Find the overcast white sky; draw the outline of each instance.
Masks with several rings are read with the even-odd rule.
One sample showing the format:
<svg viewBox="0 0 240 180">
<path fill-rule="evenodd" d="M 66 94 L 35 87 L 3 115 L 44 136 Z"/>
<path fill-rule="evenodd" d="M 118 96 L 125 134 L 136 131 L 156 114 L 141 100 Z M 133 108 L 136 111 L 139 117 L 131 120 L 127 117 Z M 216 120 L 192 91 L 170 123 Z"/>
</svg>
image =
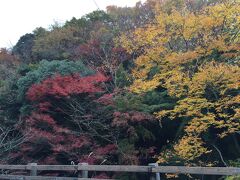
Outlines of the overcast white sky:
<svg viewBox="0 0 240 180">
<path fill-rule="evenodd" d="M 47 28 L 56 21 L 63 22 L 69 20 L 73 17 L 79 18 L 84 15 L 92 11 L 97 9 L 97 7 L 93 0 L 1 0 L 0 3 L 1 8 L 0 13 L 0 25 L 1 23 L 0 32 L 0 47 L 12 47 L 17 41 L 21 36 L 27 33 L 31 33 L 36 27 L 42 27 Z M 134 6 L 139 0 L 95 0 L 100 9 L 105 10 L 106 6 L 110 5 L 125 6 Z"/>
</svg>

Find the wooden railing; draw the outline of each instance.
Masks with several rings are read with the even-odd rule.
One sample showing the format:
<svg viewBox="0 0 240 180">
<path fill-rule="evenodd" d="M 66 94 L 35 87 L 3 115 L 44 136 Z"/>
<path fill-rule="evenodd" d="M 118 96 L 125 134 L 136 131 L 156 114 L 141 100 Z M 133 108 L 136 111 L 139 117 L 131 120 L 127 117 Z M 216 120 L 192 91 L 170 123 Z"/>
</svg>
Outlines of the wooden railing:
<svg viewBox="0 0 240 180">
<path fill-rule="evenodd" d="M 0 179 L 29 180 L 78 180 L 76 179 L 82 180 L 86 180 L 90 179 L 95 180 L 92 178 L 88 178 L 88 171 L 115 172 L 122 172 L 149 173 L 149 179 L 154 180 L 160 180 L 160 174 L 168 173 L 179 174 L 187 174 L 210 175 L 240 175 L 240 168 L 228 167 L 196 167 L 174 166 L 159 166 L 154 163 L 147 165 L 149 166 L 117 165 L 89 165 L 86 163 L 81 163 L 77 165 L 38 165 L 35 163 L 31 163 L 27 165 L 0 165 L 0 169 L 4 172 L 4 170 L 25 171 L 30 171 L 28 176 L 21 175 L 1 174 Z M 42 176 L 38 176 L 39 171 L 73 171 L 78 173 L 78 177 L 60 177 Z"/>
</svg>

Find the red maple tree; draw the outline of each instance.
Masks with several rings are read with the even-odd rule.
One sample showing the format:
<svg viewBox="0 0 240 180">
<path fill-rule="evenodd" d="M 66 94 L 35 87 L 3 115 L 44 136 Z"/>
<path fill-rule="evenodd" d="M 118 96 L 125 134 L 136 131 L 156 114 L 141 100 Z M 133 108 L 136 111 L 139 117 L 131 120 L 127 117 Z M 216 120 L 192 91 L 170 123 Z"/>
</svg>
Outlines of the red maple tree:
<svg viewBox="0 0 240 180">
<path fill-rule="evenodd" d="M 21 153 L 16 153 L 12 156 L 30 163 L 33 160 L 37 160 L 38 163 L 53 164 L 60 164 L 72 161 L 79 162 L 87 162 L 91 164 L 97 164 L 102 162 L 108 155 L 116 152 L 116 146 L 111 143 L 99 143 L 93 139 L 91 135 L 85 127 L 83 129 L 79 129 L 82 124 L 90 122 L 93 123 L 96 119 L 94 114 L 96 110 L 101 108 L 104 103 L 105 97 L 111 98 L 111 95 L 104 95 L 104 83 L 108 81 L 107 77 L 100 73 L 95 74 L 90 76 L 82 77 L 80 75 L 76 74 L 66 76 L 56 75 L 54 77 L 43 80 L 41 83 L 32 85 L 28 90 L 25 97 L 31 102 L 34 108 L 35 107 L 30 116 L 26 117 L 25 123 L 26 125 L 23 131 L 23 133 L 30 135 L 28 141 L 21 145 L 20 150 Z M 67 106 L 75 95 L 80 103 L 90 104 L 92 106 L 81 106 L 84 110 L 83 114 L 81 114 L 82 119 L 78 120 L 78 122 L 72 122 L 71 117 L 64 111 L 75 111 Z M 92 107 L 98 109 L 89 109 Z"/>
</svg>

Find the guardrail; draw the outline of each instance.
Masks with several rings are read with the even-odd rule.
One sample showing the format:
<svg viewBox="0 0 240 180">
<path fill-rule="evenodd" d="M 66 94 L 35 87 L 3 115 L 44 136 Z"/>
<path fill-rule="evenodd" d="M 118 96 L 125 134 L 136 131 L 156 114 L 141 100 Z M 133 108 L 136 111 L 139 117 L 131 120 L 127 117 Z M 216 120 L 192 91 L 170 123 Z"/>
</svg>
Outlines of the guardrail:
<svg viewBox="0 0 240 180">
<path fill-rule="evenodd" d="M 151 180 L 160 180 L 160 174 L 170 173 L 177 174 L 187 174 L 210 175 L 240 175 L 240 168 L 230 167 L 196 167 L 174 166 L 159 166 L 155 163 L 152 163 L 147 166 L 122 165 L 89 165 L 86 163 L 80 163 L 77 165 L 37 165 L 37 163 L 31 163 L 27 165 L 0 165 L 0 170 L 20 170 L 29 171 L 29 176 L 4 174 L 0 175 L 0 179 L 29 180 L 78 180 L 76 179 L 82 180 L 86 180 L 90 179 L 95 180 L 92 178 L 88 178 L 88 171 L 115 172 L 125 172 L 132 173 L 130 172 L 141 173 L 149 173 Z M 38 176 L 38 171 L 74 171 L 78 173 L 78 177 L 60 177 L 42 176 Z"/>
</svg>

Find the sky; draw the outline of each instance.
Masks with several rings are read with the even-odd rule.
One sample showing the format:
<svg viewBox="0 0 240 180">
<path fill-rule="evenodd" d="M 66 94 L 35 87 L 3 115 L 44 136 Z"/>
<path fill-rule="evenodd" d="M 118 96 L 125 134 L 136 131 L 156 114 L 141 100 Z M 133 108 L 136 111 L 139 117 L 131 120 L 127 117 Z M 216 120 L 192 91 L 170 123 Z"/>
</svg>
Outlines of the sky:
<svg viewBox="0 0 240 180">
<path fill-rule="evenodd" d="M 19 38 L 23 35 L 27 33 L 31 33 L 35 28 L 40 27 L 49 28 L 51 24 L 54 24 L 54 22 L 58 22 L 62 23 L 69 20 L 73 17 L 79 18 L 84 15 L 95 10 L 99 9 L 104 10 L 109 5 L 115 5 L 123 7 L 128 6 L 134 6 L 139 0 L 1 0 L 0 3 L 1 8 L 0 13 L 0 22 L 1 26 L 0 29 L 0 47 L 5 47 L 10 48 L 15 45 Z"/>
</svg>

